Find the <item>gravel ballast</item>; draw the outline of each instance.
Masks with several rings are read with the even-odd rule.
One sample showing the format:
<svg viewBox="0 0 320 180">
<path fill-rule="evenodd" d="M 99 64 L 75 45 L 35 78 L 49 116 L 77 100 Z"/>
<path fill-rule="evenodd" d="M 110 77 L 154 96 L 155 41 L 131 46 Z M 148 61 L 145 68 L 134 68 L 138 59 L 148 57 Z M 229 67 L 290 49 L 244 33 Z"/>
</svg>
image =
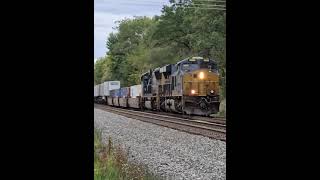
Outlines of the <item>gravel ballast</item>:
<svg viewBox="0 0 320 180">
<path fill-rule="evenodd" d="M 226 146 L 225 142 L 197 135 L 194 135 L 160 126 L 128 118 L 94 108 L 94 124 L 96 128 L 102 131 L 102 137 L 105 143 L 110 136 L 114 143 L 120 145 L 129 152 L 129 161 L 146 165 L 150 171 L 167 179 L 226 179 Z"/>
</svg>

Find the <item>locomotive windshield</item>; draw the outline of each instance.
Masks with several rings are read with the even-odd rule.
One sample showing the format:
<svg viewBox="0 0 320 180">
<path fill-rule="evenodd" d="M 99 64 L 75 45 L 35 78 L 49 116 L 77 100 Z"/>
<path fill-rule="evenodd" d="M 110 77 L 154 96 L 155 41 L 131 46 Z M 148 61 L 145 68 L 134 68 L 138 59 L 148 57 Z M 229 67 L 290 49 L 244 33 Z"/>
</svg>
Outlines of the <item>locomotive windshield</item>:
<svg viewBox="0 0 320 180">
<path fill-rule="evenodd" d="M 207 68 L 212 71 L 217 71 L 218 67 L 217 69 L 217 65 L 214 61 L 210 60 L 211 61 L 201 61 L 200 64 L 200 68 Z"/>
<path fill-rule="evenodd" d="M 199 64 L 196 63 L 198 62 L 185 62 L 187 63 L 183 63 L 182 66 L 182 70 L 185 71 L 191 71 L 199 69 Z"/>
<path fill-rule="evenodd" d="M 192 71 L 200 69 L 208 69 L 215 72 L 217 71 L 217 65 L 214 61 L 210 60 L 197 59 L 198 60 L 187 61 L 181 62 L 180 66 L 183 71 Z"/>
</svg>

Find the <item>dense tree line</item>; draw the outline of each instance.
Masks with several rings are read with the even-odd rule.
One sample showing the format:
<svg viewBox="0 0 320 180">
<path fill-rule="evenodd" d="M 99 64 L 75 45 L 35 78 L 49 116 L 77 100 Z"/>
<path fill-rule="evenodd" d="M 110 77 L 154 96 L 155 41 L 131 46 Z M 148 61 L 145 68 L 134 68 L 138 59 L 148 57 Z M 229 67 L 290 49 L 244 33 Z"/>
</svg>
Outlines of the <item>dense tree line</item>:
<svg viewBox="0 0 320 180">
<path fill-rule="evenodd" d="M 106 45 L 109 50 L 105 57 L 100 58 L 96 63 L 94 77 L 96 85 L 107 80 L 120 80 L 123 87 L 140 83 L 140 75 L 150 69 L 171 63 L 173 64 L 180 60 L 190 56 L 200 56 L 209 57 L 218 62 L 221 79 L 222 92 L 224 97 L 225 81 L 225 61 L 226 55 L 225 42 L 226 32 L 225 28 L 226 20 L 226 16 L 224 11 L 210 9 L 196 8 L 188 8 L 191 0 L 185 0 L 180 4 L 176 4 L 170 0 L 172 4 L 163 7 L 161 15 L 152 18 L 144 17 L 136 17 L 133 19 L 125 19 L 118 22 L 117 33 L 111 33 L 108 38 Z"/>
</svg>

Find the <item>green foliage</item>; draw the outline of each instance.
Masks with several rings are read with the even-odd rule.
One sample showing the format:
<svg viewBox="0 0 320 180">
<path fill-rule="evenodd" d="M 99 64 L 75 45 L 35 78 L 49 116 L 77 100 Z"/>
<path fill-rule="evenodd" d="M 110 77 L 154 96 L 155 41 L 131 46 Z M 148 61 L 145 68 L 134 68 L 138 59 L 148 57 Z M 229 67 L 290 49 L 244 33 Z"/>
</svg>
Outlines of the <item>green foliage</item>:
<svg viewBox="0 0 320 180">
<path fill-rule="evenodd" d="M 114 146 L 110 137 L 107 145 L 102 143 L 101 132 L 96 129 L 94 131 L 94 180 L 121 180 L 138 179 L 145 180 L 150 179 L 154 180 L 159 178 L 155 176 L 148 172 L 147 168 L 141 165 L 133 164 L 128 162 L 128 155 L 118 146 Z"/>
<path fill-rule="evenodd" d="M 222 11 L 191 8 L 184 8 L 189 6 L 190 0 L 183 0 L 182 4 L 178 5 L 171 1 L 171 5 L 163 7 L 161 15 L 152 18 L 144 17 L 136 17 L 133 19 L 126 19 L 119 21 L 117 26 L 118 32 L 109 34 L 106 45 L 109 50 L 105 56 L 98 61 L 95 66 L 95 83 L 100 83 L 107 80 L 121 80 L 121 86 L 128 86 L 140 83 L 140 78 L 141 74 L 147 71 L 151 68 L 162 66 L 166 64 L 173 64 L 180 60 L 189 56 L 199 56 L 210 57 L 217 61 L 221 78 L 222 92 L 225 92 L 225 83 L 226 65 L 225 61 L 226 57 L 226 32 L 225 28 L 226 20 L 225 12 Z M 201 3 L 200 1 L 195 3 Z"/>
</svg>

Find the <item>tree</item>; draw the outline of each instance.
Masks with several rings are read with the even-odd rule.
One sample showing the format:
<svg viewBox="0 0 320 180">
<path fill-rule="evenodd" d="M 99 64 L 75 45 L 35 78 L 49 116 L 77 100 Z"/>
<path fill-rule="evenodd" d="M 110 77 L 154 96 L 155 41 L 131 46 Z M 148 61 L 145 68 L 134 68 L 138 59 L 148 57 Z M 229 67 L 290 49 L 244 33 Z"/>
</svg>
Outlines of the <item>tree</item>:
<svg viewBox="0 0 320 180">
<path fill-rule="evenodd" d="M 223 95 L 225 91 L 225 77 L 226 71 L 225 67 L 226 51 L 226 40 L 225 42 L 226 32 L 225 27 L 226 21 L 225 12 L 217 10 L 209 10 L 198 8 L 187 8 L 192 4 L 192 0 L 183 0 L 178 5 L 174 0 L 170 0 L 171 4 L 163 7 L 161 15 L 152 18 L 144 17 L 136 17 L 133 19 L 126 19 L 119 21 L 116 28 L 119 32 L 110 34 L 106 44 L 108 49 L 107 56 L 96 62 L 95 69 L 95 81 L 98 82 L 109 80 L 120 80 L 123 87 L 140 83 L 140 75 L 152 68 L 158 67 L 168 64 L 174 64 L 180 59 L 192 56 L 202 56 L 214 59 L 218 64 L 221 79 L 220 79 Z M 198 4 L 204 2 L 193 0 Z"/>
</svg>

